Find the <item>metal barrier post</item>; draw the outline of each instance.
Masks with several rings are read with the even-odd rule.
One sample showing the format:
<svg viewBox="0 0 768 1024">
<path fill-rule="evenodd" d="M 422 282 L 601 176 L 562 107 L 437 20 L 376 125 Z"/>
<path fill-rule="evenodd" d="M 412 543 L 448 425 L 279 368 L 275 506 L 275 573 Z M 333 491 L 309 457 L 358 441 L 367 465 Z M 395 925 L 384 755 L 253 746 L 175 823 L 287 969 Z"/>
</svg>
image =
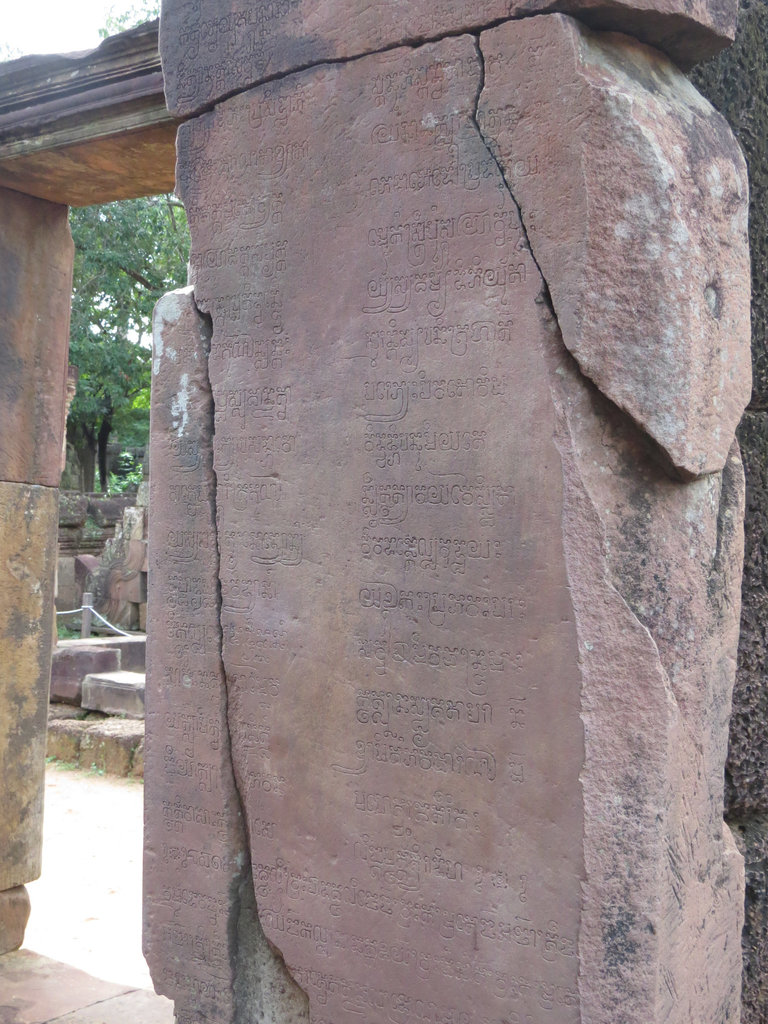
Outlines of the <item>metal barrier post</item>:
<svg viewBox="0 0 768 1024">
<path fill-rule="evenodd" d="M 87 638 L 91 636 L 92 616 L 91 608 L 93 601 L 93 594 L 89 592 L 83 593 L 82 603 L 83 605 L 81 623 L 81 638 Z"/>
</svg>

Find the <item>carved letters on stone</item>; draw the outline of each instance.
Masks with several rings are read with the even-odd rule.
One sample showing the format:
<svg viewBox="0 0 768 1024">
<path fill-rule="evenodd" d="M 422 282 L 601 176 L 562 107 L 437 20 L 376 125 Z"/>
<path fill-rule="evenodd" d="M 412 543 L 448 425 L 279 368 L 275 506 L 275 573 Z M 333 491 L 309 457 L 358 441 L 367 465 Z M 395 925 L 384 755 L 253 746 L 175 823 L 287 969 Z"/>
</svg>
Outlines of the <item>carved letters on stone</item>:
<svg viewBox="0 0 768 1024">
<path fill-rule="evenodd" d="M 663 51 L 685 68 L 715 54 L 734 39 L 738 4 L 733 0 L 590 0 L 388 0 L 384 3 L 371 0 L 213 0 L 163 0 L 160 38 L 166 94 L 170 111 L 182 116 L 197 112 L 212 103 L 264 80 L 326 61 L 336 61 L 463 32 L 476 31 L 506 19 L 525 19 L 531 15 L 556 10 L 570 13 L 597 28 L 628 32 Z M 385 79 L 377 83 L 381 96 L 389 87 Z"/>
<path fill-rule="evenodd" d="M 153 443 L 168 454 L 154 500 L 173 550 L 152 567 L 169 640 L 154 647 L 154 764 L 166 758 L 155 802 L 164 789 L 208 815 L 226 806 L 234 859 L 220 875 L 200 870 L 201 845 L 176 842 L 198 887 L 163 903 L 158 810 L 148 810 L 148 953 L 156 978 L 186 958 L 187 968 L 165 982 L 183 1024 L 248 1019 L 256 1006 L 278 1023 L 367 1024 L 628 1021 L 638 1024 L 736 1018 L 738 1001 L 741 862 L 721 821 L 723 759 L 737 625 L 742 493 L 738 454 L 718 437 L 718 471 L 685 485 L 668 477 L 648 437 L 580 372 L 563 341 L 510 184 L 518 161 L 532 172 L 536 152 L 514 148 L 515 101 L 498 94 L 500 68 L 530 42 L 524 21 L 478 41 L 467 35 L 300 72 L 223 101 L 179 131 L 179 187 L 191 220 L 194 303 L 212 322 L 211 348 L 183 344 L 184 331 L 159 333 L 158 367 L 171 366 L 164 423 L 153 423 Z M 195 944 L 193 928 L 206 940 L 213 888 L 220 946 L 213 952 Z M 190 448 L 198 391 L 205 395 L 207 426 Z M 573 23 L 555 17 L 535 20 L 557 42 Z M 195 1010 L 212 962 L 221 964 L 220 980 Z M 217 714 L 223 744 L 214 757 L 207 715 Z M 271 963 L 278 986 L 248 971 L 254 961 Z M 227 785 L 217 793 L 199 765 L 207 763 Z M 173 714 L 200 706 L 191 726 Z M 610 37 L 619 64 L 627 41 Z M 184 329 L 200 332 L 197 312 Z"/>
</svg>

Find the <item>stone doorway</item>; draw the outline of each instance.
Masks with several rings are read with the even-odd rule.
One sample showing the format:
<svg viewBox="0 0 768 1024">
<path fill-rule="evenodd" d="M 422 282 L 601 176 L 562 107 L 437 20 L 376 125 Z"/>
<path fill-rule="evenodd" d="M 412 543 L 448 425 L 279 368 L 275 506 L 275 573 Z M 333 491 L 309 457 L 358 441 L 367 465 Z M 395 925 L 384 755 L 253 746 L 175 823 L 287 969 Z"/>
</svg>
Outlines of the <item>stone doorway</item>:
<svg viewBox="0 0 768 1024">
<path fill-rule="evenodd" d="M 76 54 L 24 57 L 0 67 L 0 301 L 3 325 L 0 395 L 0 538 L 4 550 L 0 607 L 0 648 L 5 671 L 0 697 L 0 801 L 6 810 L 0 830 L 0 953 L 20 945 L 29 908 L 24 886 L 40 874 L 45 749 L 51 650 L 54 641 L 53 594 L 55 575 L 59 484 L 66 416 L 67 363 L 73 250 L 67 222 L 68 208 L 170 192 L 174 185 L 176 119 L 168 115 L 154 21 L 105 40 L 97 49 Z"/>
</svg>

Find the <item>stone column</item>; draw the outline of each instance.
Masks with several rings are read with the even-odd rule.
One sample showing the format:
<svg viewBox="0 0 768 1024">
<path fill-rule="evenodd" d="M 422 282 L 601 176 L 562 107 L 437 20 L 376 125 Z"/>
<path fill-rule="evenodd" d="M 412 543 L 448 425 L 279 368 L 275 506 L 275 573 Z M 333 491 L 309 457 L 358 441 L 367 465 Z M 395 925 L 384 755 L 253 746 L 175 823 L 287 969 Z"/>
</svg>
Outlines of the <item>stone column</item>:
<svg viewBox="0 0 768 1024">
<path fill-rule="evenodd" d="M 193 118 L 179 130 L 178 185 L 192 224 L 191 290 L 158 306 L 154 362 L 165 411 L 152 414 L 153 526 L 149 601 L 163 616 L 149 659 L 145 940 L 156 986 L 175 1000 L 178 1021 L 405 1024 L 414 1021 L 629 1024 L 739 1019 L 743 865 L 723 817 L 723 774 L 738 628 L 744 482 L 734 432 L 749 395 L 749 284 L 745 163 L 727 125 L 655 43 L 681 62 L 731 30 L 702 5 L 685 22 L 615 4 L 596 19 L 633 35 L 596 31 L 560 12 L 510 18 L 510 4 L 314 4 L 291 1 L 222 12 L 219 3 L 168 1 L 160 34 L 171 106 Z"/>
<path fill-rule="evenodd" d="M 40 876 L 44 770 L 51 652 L 55 626 L 53 603 L 56 559 L 59 478 L 64 427 L 73 248 L 67 221 L 67 208 L 0 188 L 0 524 L 0 776 L 2 783 L 0 826 L 0 953 L 20 947 L 30 908 L 24 884 Z"/>
</svg>

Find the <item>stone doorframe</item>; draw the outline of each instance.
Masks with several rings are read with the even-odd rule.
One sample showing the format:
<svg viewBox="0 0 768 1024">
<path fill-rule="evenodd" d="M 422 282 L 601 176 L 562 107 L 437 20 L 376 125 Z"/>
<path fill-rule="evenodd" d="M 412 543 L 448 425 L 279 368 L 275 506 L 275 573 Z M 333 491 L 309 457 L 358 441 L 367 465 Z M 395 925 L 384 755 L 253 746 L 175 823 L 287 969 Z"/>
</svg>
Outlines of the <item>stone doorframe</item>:
<svg viewBox="0 0 768 1024">
<path fill-rule="evenodd" d="M 40 876 L 44 771 L 51 651 L 54 640 L 53 593 L 55 583 L 59 481 L 62 467 L 73 254 L 67 208 L 173 191 L 177 120 L 166 109 L 158 46 L 157 20 L 107 39 L 95 50 L 62 55 L 24 57 L 0 66 L 0 430 L 0 665 L 0 805 L 5 809 L 0 826 L 0 954 L 20 946 L 30 907 L 24 884 Z"/>
</svg>

